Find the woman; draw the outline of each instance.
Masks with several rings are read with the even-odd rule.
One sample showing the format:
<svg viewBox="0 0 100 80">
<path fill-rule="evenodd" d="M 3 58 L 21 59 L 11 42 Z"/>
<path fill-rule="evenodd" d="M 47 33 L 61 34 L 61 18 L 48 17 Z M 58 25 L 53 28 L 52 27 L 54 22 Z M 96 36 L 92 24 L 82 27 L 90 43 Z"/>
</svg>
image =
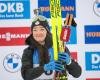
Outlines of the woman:
<svg viewBox="0 0 100 80">
<path fill-rule="evenodd" d="M 58 61 L 54 61 L 53 51 L 52 44 L 52 39 L 49 26 L 47 21 L 45 17 L 43 16 L 37 16 L 32 23 L 31 28 L 31 32 L 30 36 L 26 39 L 26 44 L 29 45 L 24 51 L 23 53 L 22 60 L 22 66 L 21 70 L 22 76 L 24 80 L 28 80 L 39 79 L 39 77 L 42 77 L 40 76 L 44 74 L 48 76 L 49 76 L 53 74 L 53 70 L 57 71 L 62 72 L 66 69 L 68 70 L 69 74 L 70 74 L 75 77 L 77 78 L 78 77 L 81 75 L 81 68 L 78 64 L 77 62 L 76 62 L 72 59 L 71 59 L 69 50 L 66 47 L 66 52 L 65 52 L 66 54 L 59 53 L 58 56 Z M 64 67 L 66 68 L 64 68 L 62 63 L 60 62 L 63 61 L 66 66 Z M 51 79 L 53 79 L 52 77 Z"/>
</svg>

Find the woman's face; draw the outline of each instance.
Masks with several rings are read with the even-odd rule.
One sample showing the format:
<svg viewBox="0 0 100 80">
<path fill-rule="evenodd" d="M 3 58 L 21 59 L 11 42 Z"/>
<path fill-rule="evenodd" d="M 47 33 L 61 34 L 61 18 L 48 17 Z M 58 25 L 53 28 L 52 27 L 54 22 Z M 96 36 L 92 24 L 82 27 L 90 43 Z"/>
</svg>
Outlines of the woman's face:
<svg viewBox="0 0 100 80">
<path fill-rule="evenodd" d="M 47 33 L 46 29 L 42 26 L 40 25 L 36 26 L 34 26 L 33 29 L 33 38 L 38 42 L 41 44 L 45 42 L 45 40 Z"/>
</svg>

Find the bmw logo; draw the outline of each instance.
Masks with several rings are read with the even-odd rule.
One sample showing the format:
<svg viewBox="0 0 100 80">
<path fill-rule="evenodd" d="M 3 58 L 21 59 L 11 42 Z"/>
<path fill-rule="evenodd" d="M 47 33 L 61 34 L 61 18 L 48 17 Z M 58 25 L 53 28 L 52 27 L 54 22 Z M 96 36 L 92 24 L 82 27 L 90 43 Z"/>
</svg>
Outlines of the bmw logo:
<svg viewBox="0 0 100 80">
<path fill-rule="evenodd" d="M 21 63 L 21 59 L 19 55 L 18 54 L 14 54 L 12 53 L 10 54 L 9 54 L 4 58 L 3 65 L 6 70 L 7 71 L 13 73 L 14 73 L 20 70 L 22 64 Z"/>
<path fill-rule="evenodd" d="M 96 0 L 94 3 L 93 8 L 94 13 L 98 16 L 100 17 L 100 0 Z"/>
</svg>

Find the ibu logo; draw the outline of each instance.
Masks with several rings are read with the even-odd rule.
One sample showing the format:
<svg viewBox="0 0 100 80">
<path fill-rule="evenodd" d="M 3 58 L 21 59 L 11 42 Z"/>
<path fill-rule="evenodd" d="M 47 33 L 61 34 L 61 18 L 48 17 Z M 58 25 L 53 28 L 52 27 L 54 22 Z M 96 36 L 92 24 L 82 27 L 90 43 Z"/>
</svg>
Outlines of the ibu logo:
<svg viewBox="0 0 100 80">
<path fill-rule="evenodd" d="M 9 0 L 7 1 L 4 0 L 0 1 L 0 19 L 20 19 L 27 18 L 25 19 L 30 18 L 30 4 L 29 0 L 16 0 L 18 1 L 14 0 Z M 28 6 L 27 7 L 27 8 L 24 7 Z M 27 13 L 26 14 L 26 12 L 27 12 Z"/>
<path fill-rule="evenodd" d="M 100 52 L 86 52 L 85 56 L 86 58 L 86 70 L 100 70 Z"/>
</svg>

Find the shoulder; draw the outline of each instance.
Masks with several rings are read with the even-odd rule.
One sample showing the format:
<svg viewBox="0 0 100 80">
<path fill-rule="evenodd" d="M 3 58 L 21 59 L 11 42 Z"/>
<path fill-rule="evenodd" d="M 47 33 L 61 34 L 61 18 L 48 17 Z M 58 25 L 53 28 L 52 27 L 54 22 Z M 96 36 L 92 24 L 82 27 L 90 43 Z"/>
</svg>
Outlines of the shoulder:
<svg viewBox="0 0 100 80">
<path fill-rule="evenodd" d="M 31 50 L 30 47 L 27 47 L 22 51 L 27 52 L 25 51 L 30 51 Z"/>
<path fill-rule="evenodd" d="M 23 55 L 24 55 L 28 56 L 32 54 L 33 50 L 31 49 L 29 48 L 31 47 L 28 47 L 23 50 Z"/>
</svg>

